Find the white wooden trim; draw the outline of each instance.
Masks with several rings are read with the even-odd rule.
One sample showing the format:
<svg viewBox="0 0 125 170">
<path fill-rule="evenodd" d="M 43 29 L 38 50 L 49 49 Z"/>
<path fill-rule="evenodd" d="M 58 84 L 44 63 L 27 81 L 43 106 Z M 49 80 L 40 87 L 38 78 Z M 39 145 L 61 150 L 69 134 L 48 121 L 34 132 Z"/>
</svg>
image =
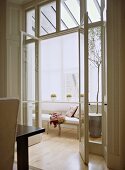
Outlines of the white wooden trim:
<svg viewBox="0 0 125 170">
<path fill-rule="evenodd" d="M 23 77 L 22 79 L 23 75 L 22 73 L 23 67 L 23 63 L 22 65 L 23 61 L 22 62 L 23 58 L 23 32 L 21 32 L 21 44 L 20 42 L 21 46 L 21 52 L 20 50 L 21 55 L 20 59 L 21 67 L 20 67 L 21 69 L 20 73 L 21 73 L 20 77 L 21 75 L 20 80 L 21 78 L 20 82 L 21 84 L 20 93 L 20 108 L 19 121 L 20 124 L 23 124 L 23 113 L 22 109 L 23 105 L 22 103 L 23 97 Z"/>
</svg>

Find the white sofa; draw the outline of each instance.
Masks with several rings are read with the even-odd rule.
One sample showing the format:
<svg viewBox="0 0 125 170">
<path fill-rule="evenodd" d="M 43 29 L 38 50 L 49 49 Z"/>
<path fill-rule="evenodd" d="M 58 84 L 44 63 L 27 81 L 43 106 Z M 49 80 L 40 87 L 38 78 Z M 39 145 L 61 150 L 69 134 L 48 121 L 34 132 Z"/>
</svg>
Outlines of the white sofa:
<svg viewBox="0 0 125 170">
<path fill-rule="evenodd" d="M 79 119 L 74 117 L 69 117 L 65 116 L 65 120 L 63 124 L 73 125 L 74 127 L 74 125 L 77 126 L 77 139 L 79 136 Z M 49 132 L 50 120 L 50 116 L 52 115 L 48 114 L 42 114 L 42 121 L 46 121 L 46 128 L 47 134 Z M 59 133 L 57 134 L 61 135 L 61 124 L 58 125 L 59 131 Z"/>
<path fill-rule="evenodd" d="M 41 111 L 42 109 L 41 113 L 42 111 L 41 116 L 42 122 L 44 122 L 46 126 L 46 132 L 49 133 L 50 121 L 50 114 L 54 112 L 64 114 L 62 115 L 66 115 L 66 113 L 72 105 L 73 106 L 78 106 L 78 103 L 76 102 L 60 102 L 56 101 L 58 102 L 43 102 L 41 105 Z M 61 135 L 62 127 L 66 125 L 68 127 L 70 124 L 72 127 L 73 129 L 74 127 L 73 128 L 74 125 L 77 129 L 77 139 L 79 136 L 79 119 L 75 117 L 69 117 L 65 116 L 65 120 L 63 124 L 58 125 L 58 127 L 57 127 L 59 131 L 59 133 L 57 134 Z M 78 111 L 79 113 L 79 110 Z"/>
<path fill-rule="evenodd" d="M 63 125 L 67 125 L 65 124 L 75 126 L 77 127 L 77 138 L 79 138 L 79 119 L 78 118 L 65 116 L 65 120 L 63 124 Z M 43 113 L 42 115 L 41 113 L 41 118 L 42 122 L 46 123 L 46 129 L 47 135 L 49 133 L 50 121 L 50 116 L 52 116 L 48 113 Z M 61 128 L 62 124 L 58 124 L 58 127 L 57 127 L 59 131 L 58 133 L 60 137 L 61 134 Z M 33 114 L 33 119 L 35 119 L 35 114 Z"/>
</svg>

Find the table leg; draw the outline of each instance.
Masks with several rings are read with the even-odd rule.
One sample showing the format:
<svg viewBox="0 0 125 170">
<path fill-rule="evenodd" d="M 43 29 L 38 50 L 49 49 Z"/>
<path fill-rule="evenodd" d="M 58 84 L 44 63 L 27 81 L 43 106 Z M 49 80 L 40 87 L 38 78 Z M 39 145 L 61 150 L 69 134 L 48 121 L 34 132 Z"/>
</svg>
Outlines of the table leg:
<svg viewBox="0 0 125 170">
<path fill-rule="evenodd" d="M 61 126 L 62 125 L 58 124 L 59 129 L 59 133 L 58 133 L 60 137 L 61 133 Z"/>
<path fill-rule="evenodd" d="M 47 135 L 49 131 L 49 126 L 50 122 L 48 120 L 47 123 Z"/>
<path fill-rule="evenodd" d="M 17 164 L 18 170 L 29 170 L 28 155 L 28 138 L 26 137 L 21 137 L 17 139 Z"/>
</svg>

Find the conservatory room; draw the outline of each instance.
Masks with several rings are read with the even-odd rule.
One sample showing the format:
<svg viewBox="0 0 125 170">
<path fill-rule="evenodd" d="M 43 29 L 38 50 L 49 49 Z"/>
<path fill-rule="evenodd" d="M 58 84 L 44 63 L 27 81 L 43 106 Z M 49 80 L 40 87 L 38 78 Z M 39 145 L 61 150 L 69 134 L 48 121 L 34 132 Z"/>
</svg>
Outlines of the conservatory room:
<svg viewBox="0 0 125 170">
<path fill-rule="evenodd" d="M 24 5 L 24 9 L 26 17 L 25 27 L 27 35 L 23 35 L 23 40 L 22 51 L 23 55 L 25 55 L 26 61 L 22 61 L 23 70 L 22 71 L 24 82 L 22 86 L 22 91 L 25 91 L 21 99 L 25 101 L 30 100 L 39 102 L 39 110 L 40 114 L 39 116 L 35 113 L 36 125 L 38 122 L 38 117 L 44 116 L 48 116 L 47 119 L 50 119 L 50 115 L 54 112 L 64 115 L 71 110 L 77 108 L 71 117 L 76 118 L 75 122 L 78 126 L 76 126 L 76 136 L 79 136 L 79 121 L 84 122 L 84 98 L 85 93 L 88 93 L 86 99 L 88 105 L 87 112 L 90 113 L 89 118 L 93 120 L 89 121 L 90 128 L 93 132 L 89 133 L 92 138 L 100 141 L 101 137 L 101 116 L 102 110 L 101 106 L 103 97 L 102 94 L 102 59 L 103 35 L 101 22 L 101 14 L 99 10 L 101 6 L 101 2 L 87 1 L 88 21 L 89 26 L 88 29 L 88 39 L 85 39 L 84 26 L 80 20 L 80 16 L 83 10 L 82 1 L 73 0 L 73 4 L 68 1 L 61 0 L 60 3 L 60 8 L 58 9 L 59 4 L 55 1 L 42 3 L 38 6 L 39 20 L 36 24 L 37 17 L 35 13 L 35 9 L 31 8 L 31 9 Z M 32 122 L 32 117 L 29 114 L 28 121 Z M 46 122 L 47 129 L 49 129 L 49 123 Z M 94 122 L 98 128 L 94 130 Z M 57 13 L 60 13 L 60 18 L 57 17 Z M 88 45 L 84 51 L 85 46 L 84 42 Z M 36 103 L 33 107 L 37 110 Z M 38 31 L 38 37 L 36 37 L 36 31 Z M 39 26 L 39 31 L 35 28 Z M 88 81 L 84 78 L 87 77 Z M 74 6 L 76 7 L 74 11 Z M 46 117 L 42 119 L 46 119 Z M 96 135 L 96 131 L 98 131 Z M 85 56 L 86 53 L 86 60 Z M 90 114 L 95 113 L 97 114 Z"/>
<path fill-rule="evenodd" d="M 21 56 L 21 93 L 21 112 L 23 124 L 39 127 L 44 127 L 46 131 L 41 137 L 30 141 L 30 145 L 40 143 L 31 147 L 31 155 L 33 155 L 39 147 L 43 149 L 33 161 L 33 163 L 31 158 L 31 165 L 38 167 L 40 167 L 35 160 L 40 159 L 42 160 L 41 156 L 43 152 L 47 152 L 43 146 L 47 148 L 57 145 L 62 147 L 59 148 L 66 151 L 65 148 L 71 148 L 68 154 L 79 153 L 82 155 L 82 159 L 84 159 L 84 153 L 89 144 L 89 153 L 93 153 L 102 155 L 102 141 L 103 137 L 102 120 L 102 101 L 104 96 L 102 94 L 102 88 L 103 72 L 102 61 L 103 53 L 102 55 L 103 40 L 101 20 L 101 14 L 98 10 L 97 5 L 94 1 L 88 3 L 92 3 L 93 11 L 96 11 L 94 16 L 89 5 L 87 10 L 89 12 L 87 32 L 84 24 L 80 23 L 80 13 L 82 13 L 82 5 L 80 6 L 81 1 L 74 0 L 72 5 L 69 0 L 65 1 L 61 0 L 59 9 L 57 1 L 48 1 L 36 6 L 39 8 L 31 8 L 24 4 L 25 20 L 25 28 L 26 32 L 21 31 L 21 47 L 22 51 Z M 55 152 L 55 156 L 58 151 L 58 146 Z M 75 4 L 77 12 L 73 9 Z M 99 0 L 98 7 L 102 4 Z M 59 12 L 61 17 L 56 16 Z M 39 16 L 39 20 L 37 17 L 36 12 Z"/>
<path fill-rule="evenodd" d="M 25 59 L 22 63 L 23 69 L 23 89 L 24 93 L 23 108 L 24 122 L 36 127 L 39 122 L 39 126 L 43 127 L 47 130 L 42 136 L 42 143 L 40 139 L 36 138 L 30 141 L 30 145 L 34 145 L 30 149 L 30 165 L 34 167 L 47 167 L 46 162 L 49 158 L 42 155 L 45 153 L 49 156 L 45 148 L 52 149 L 58 145 L 57 149 L 54 149 L 53 153 L 57 154 L 58 150 L 64 150 L 64 155 L 67 154 L 71 156 L 79 152 L 79 141 L 83 140 L 83 142 L 85 138 L 84 131 L 85 122 L 84 115 L 85 94 L 84 89 L 85 89 L 84 70 L 84 36 L 82 28 L 70 33 L 65 34 L 58 36 L 56 36 L 39 41 L 39 71 L 38 69 L 37 60 L 35 60 L 35 47 L 34 42 L 26 43 L 25 50 Z M 88 62 L 89 76 L 89 100 L 88 111 L 92 118 L 94 113 L 98 112 L 100 119 L 101 107 L 101 65 L 99 72 L 99 85 L 98 82 L 98 68 L 95 64 L 92 57 Z M 100 123 L 103 123 L 99 121 L 99 125 L 93 133 L 93 118 L 89 123 L 88 138 L 90 143 L 99 144 L 99 146 L 102 142 L 102 131 Z M 93 38 L 98 42 L 97 45 L 98 49 L 100 49 L 100 27 L 94 27 L 89 30 L 90 43 L 93 47 Z M 55 125 L 53 122 L 50 124 L 53 113 L 63 116 L 63 122 Z M 97 107 L 96 103 L 97 97 L 97 91 L 99 87 L 98 108 Z M 72 115 L 68 113 L 73 111 L 76 112 Z M 39 102 L 36 100 L 37 94 L 39 97 Z M 44 157 L 45 161 L 45 164 L 41 163 Z M 37 157 L 32 156 L 37 152 Z M 100 131 L 96 134 L 94 133 L 96 130 Z M 65 148 L 69 148 L 69 151 L 65 150 Z M 77 161 L 76 165 L 77 167 L 79 163 Z M 39 82 L 38 79 L 38 72 L 39 74 Z M 23 37 L 30 37 L 26 35 Z M 38 163 L 35 161 L 39 159 Z M 51 160 L 49 164 L 52 164 Z M 33 144 L 40 143 L 37 145 Z"/>
<path fill-rule="evenodd" d="M 85 25 L 80 24 L 80 15 L 83 9 L 80 6 L 79 1 L 74 0 L 72 5 L 69 1 L 61 1 L 60 9 L 56 8 L 57 7 L 56 1 L 42 3 L 39 7 L 39 24 L 35 22 L 37 18 L 34 8 L 27 8 L 24 4 L 24 9 L 26 17 L 25 27 L 26 31 L 21 33 L 22 40 L 22 55 L 21 76 L 22 80 L 21 91 L 23 91 L 21 99 L 21 110 L 23 118 L 23 123 L 31 125 L 33 124 L 46 127 L 48 136 L 53 130 L 55 135 L 59 136 L 63 135 L 63 130 L 65 130 L 73 132 L 76 139 L 81 138 L 81 130 L 86 122 L 85 119 L 85 111 L 89 121 L 88 135 L 90 142 L 93 141 L 98 143 L 102 143 L 102 101 L 104 96 L 102 96 L 102 79 L 103 81 L 102 72 L 102 60 L 103 34 L 102 30 L 103 28 L 100 21 L 101 13 L 100 14 L 97 7 L 101 5 L 101 1 L 98 1 L 98 5 L 94 2 L 87 1 L 87 9 L 89 14 L 88 19 L 88 23 L 89 25 L 87 34 L 84 30 Z M 54 122 L 49 120 L 54 116 L 52 114 L 63 115 L 65 120 L 55 127 Z M 35 28 L 38 24 L 39 28 L 39 36 L 36 38 Z M 60 32 L 59 29 L 57 20 L 60 21 Z M 57 18 L 57 13 L 60 12 L 60 18 Z M 74 4 L 76 7 L 77 12 L 74 11 Z M 89 37 L 86 39 L 86 34 Z"/>
</svg>

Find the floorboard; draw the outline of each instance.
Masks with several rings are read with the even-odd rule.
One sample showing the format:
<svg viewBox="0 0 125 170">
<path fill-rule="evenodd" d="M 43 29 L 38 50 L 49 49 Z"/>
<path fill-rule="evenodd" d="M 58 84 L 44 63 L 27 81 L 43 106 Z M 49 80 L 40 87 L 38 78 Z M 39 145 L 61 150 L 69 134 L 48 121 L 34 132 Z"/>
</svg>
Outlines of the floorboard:
<svg viewBox="0 0 125 170">
<path fill-rule="evenodd" d="M 106 168 L 106 164 L 103 158 L 103 157 L 98 156 L 94 155 L 90 155 L 89 160 L 89 164 L 88 166 L 84 165 L 84 164 L 79 154 L 79 142 L 77 138 L 76 131 L 68 128 L 64 128 L 60 137 L 58 135 L 58 130 L 55 128 L 50 128 L 49 133 L 49 134 L 44 133 L 43 135 L 42 133 L 42 142 L 40 143 L 29 147 L 29 156 L 30 170 L 109 170 Z M 16 161 L 16 157 L 15 155 L 15 159 Z"/>
</svg>

